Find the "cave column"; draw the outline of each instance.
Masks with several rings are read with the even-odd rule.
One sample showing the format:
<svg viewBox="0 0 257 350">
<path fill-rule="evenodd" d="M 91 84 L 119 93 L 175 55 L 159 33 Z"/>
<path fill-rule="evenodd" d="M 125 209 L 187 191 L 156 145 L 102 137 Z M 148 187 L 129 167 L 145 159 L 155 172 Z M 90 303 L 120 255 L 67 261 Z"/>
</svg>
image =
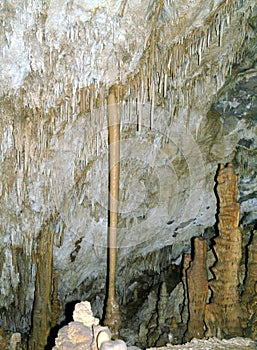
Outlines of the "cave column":
<svg viewBox="0 0 257 350">
<path fill-rule="evenodd" d="M 114 336 L 119 334 L 118 333 L 121 321 L 120 316 L 119 305 L 116 299 L 115 284 L 116 267 L 117 257 L 117 241 L 118 219 L 119 189 L 120 163 L 120 124 L 119 101 L 119 87 L 115 85 L 110 88 L 108 98 L 108 121 L 109 143 L 109 216 L 108 239 L 108 294 L 107 299 L 105 320 L 104 322 L 111 330 Z"/>
<path fill-rule="evenodd" d="M 241 321 L 243 317 L 242 309 L 240 304 L 239 285 L 239 272 L 242 253 L 242 236 L 239 224 L 240 206 L 237 202 L 238 188 L 238 177 L 234 172 L 231 163 L 226 166 L 221 164 L 218 172 L 217 181 L 218 207 L 218 229 L 219 235 L 215 240 L 214 249 L 217 261 L 212 269 L 215 277 L 209 284 L 213 294 L 211 302 L 207 307 L 206 320 L 209 336 L 217 336 L 221 338 L 225 337 L 240 336 L 242 335 Z"/>
</svg>

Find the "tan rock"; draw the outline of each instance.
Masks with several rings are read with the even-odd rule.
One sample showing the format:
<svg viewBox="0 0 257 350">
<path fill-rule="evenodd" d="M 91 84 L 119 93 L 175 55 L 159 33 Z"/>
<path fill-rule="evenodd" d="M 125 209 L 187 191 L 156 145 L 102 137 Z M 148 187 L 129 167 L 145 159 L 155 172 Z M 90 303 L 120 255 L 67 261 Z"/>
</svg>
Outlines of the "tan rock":
<svg viewBox="0 0 257 350">
<path fill-rule="evenodd" d="M 218 225 L 219 235 L 215 240 L 215 244 L 214 249 L 217 260 L 212 270 L 215 277 L 209 284 L 213 294 L 210 304 L 206 306 L 205 319 L 208 329 L 207 336 L 216 336 L 220 338 L 226 337 L 230 337 L 234 335 L 242 335 L 242 327 L 241 320 L 243 317 L 243 312 L 240 303 L 240 299 L 238 287 L 239 285 L 239 272 L 242 253 L 242 235 L 239 226 L 239 219 L 240 207 L 237 201 L 237 196 L 238 192 L 237 185 L 238 180 L 237 176 L 234 172 L 231 163 L 226 166 L 221 164 L 218 172 L 217 181 L 217 191 L 219 200 L 218 205 L 219 209 L 218 218 Z"/>
<path fill-rule="evenodd" d="M 194 258 L 189 267 L 186 271 L 187 283 L 187 289 L 189 304 L 189 315 L 188 328 L 185 337 L 187 340 L 191 340 L 193 338 L 203 338 L 205 330 L 204 319 L 206 303 L 208 292 L 208 282 L 206 264 L 206 258 L 207 246 L 206 241 L 200 238 L 196 238 L 194 241 Z"/>
</svg>

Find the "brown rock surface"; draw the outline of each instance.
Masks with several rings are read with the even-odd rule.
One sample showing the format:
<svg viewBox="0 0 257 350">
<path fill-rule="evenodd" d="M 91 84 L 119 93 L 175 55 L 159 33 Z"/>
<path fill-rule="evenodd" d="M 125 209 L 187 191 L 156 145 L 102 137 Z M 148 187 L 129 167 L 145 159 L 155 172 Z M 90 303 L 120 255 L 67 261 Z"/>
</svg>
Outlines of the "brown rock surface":
<svg viewBox="0 0 257 350">
<path fill-rule="evenodd" d="M 189 316 L 187 332 L 186 331 L 185 338 L 186 340 L 190 340 L 193 338 L 200 338 L 200 339 L 204 337 L 205 327 L 204 320 L 206 303 L 208 291 L 208 281 L 206 265 L 206 260 L 207 242 L 203 239 L 197 237 L 194 241 L 194 256 L 193 260 L 190 264 L 190 267 L 186 270 L 187 284 L 187 289 L 189 304 Z"/>
<path fill-rule="evenodd" d="M 213 294 L 211 301 L 206 308 L 206 315 L 205 320 L 208 328 L 207 332 L 208 336 L 216 336 L 220 338 L 243 334 L 242 333 L 241 321 L 243 317 L 243 313 L 240 304 L 239 292 L 238 288 L 239 284 L 239 271 L 242 253 L 242 240 L 241 231 L 239 227 L 239 220 L 240 208 L 237 202 L 238 187 L 237 184 L 238 179 L 234 172 L 231 163 L 226 166 L 221 164 L 219 169 L 217 178 L 218 210 L 218 227 L 219 235 L 215 240 L 214 250 L 217 260 L 212 270 L 215 277 L 209 284 Z"/>
</svg>

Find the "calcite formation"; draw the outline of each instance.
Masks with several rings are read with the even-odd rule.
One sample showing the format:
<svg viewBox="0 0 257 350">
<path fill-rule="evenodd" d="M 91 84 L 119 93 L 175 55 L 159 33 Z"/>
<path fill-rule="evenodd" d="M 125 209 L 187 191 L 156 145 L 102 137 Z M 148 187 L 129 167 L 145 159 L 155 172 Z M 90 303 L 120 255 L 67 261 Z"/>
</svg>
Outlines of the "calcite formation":
<svg viewBox="0 0 257 350">
<path fill-rule="evenodd" d="M 83 323 L 85 326 L 90 327 L 93 325 L 98 325 L 99 323 L 99 319 L 94 317 L 92 311 L 90 303 L 87 301 L 83 302 L 81 302 L 76 304 L 73 313 L 73 317 L 74 321 Z"/>
<path fill-rule="evenodd" d="M 253 231 L 252 238 L 251 236 L 251 241 L 248 247 L 247 268 L 245 283 L 245 286 L 242 299 L 242 303 L 245 313 L 245 319 L 246 335 L 253 339 L 257 339 L 257 231 Z"/>
<path fill-rule="evenodd" d="M 116 296 L 116 287 L 115 283 L 116 277 L 117 251 L 118 245 L 117 246 L 118 223 L 119 201 L 120 171 L 120 115 L 119 108 L 120 92 L 118 86 L 111 86 L 108 97 L 108 121 L 109 155 L 109 200 L 108 237 L 108 283 L 107 281 L 108 289 L 107 302 L 106 307 L 105 324 L 111 329 L 112 333 L 118 335 L 119 329 L 121 325 L 121 319 L 118 302 Z"/>
<path fill-rule="evenodd" d="M 251 226 L 257 216 L 254 211 L 256 184 L 255 159 L 256 146 L 255 101 L 256 62 L 256 0 L 191 0 L 162 1 L 90 0 L 34 0 L 22 1 L 7 0 L 0 2 L 0 155 L 1 161 L 0 184 L 0 286 L 0 326 L 5 332 L 20 333 L 27 344 L 29 336 L 31 345 L 43 349 L 49 330 L 57 321 L 64 321 L 66 305 L 77 300 L 90 299 L 98 317 L 102 316 L 104 302 L 107 265 L 106 253 L 108 221 L 108 99 L 110 87 L 119 83 L 124 91 L 119 107 L 121 118 L 121 168 L 117 266 L 117 302 L 127 299 L 137 276 L 139 295 L 144 282 L 143 275 L 158 274 L 167 262 L 179 265 L 182 254 L 189 251 L 191 238 L 199 235 L 214 224 L 216 208 L 212 185 L 217 162 L 236 160 L 237 171 L 242 171 L 240 195 L 243 223 Z M 227 83 L 228 89 L 221 92 Z"/>
<path fill-rule="evenodd" d="M 208 280 L 206 264 L 206 260 L 207 244 L 206 240 L 200 238 L 196 238 L 193 243 L 193 247 L 194 257 L 189 267 L 186 271 L 187 285 L 187 289 L 189 305 L 189 318 L 187 327 L 187 331 L 185 335 L 185 340 L 189 341 L 193 338 L 197 338 L 201 339 L 204 338 L 205 332 L 204 322 L 205 316 L 205 310 L 208 292 Z"/>
<path fill-rule="evenodd" d="M 68 325 L 60 329 L 58 333 L 53 350 L 73 350 L 77 349 L 104 350 L 126 350 L 127 348 L 125 342 L 121 340 L 111 340 L 111 332 L 107 327 L 103 327 L 99 325 L 99 319 L 95 318 L 92 312 L 90 303 L 87 301 L 75 304 L 75 309 L 73 313 L 73 317 L 74 321 L 69 323 Z"/>
<path fill-rule="evenodd" d="M 54 231 L 50 224 L 47 225 L 43 226 L 38 238 L 38 243 L 35 254 L 34 256 L 37 274 L 35 288 L 35 296 L 33 312 L 33 318 L 31 336 L 29 342 L 29 347 L 31 350 L 35 350 L 43 348 L 47 342 L 47 340 L 51 327 L 56 325 L 53 323 L 54 319 L 52 313 L 53 312 L 52 305 L 53 266 L 53 247 Z"/>
<path fill-rule="evenodd" d="M 239 272 L 242 254 L 242 234 L 239 226 L 240 206 L 237 201 L 238 191 L 238 178 L 233 169 L 231 164 L 225 165 L 221 164 L 218 170 L 217 181 L 218 209 L 218 235 L 215 239 L 214 251 L 217 258 L 217 261 L 212 269 L 215 277 L 209 284 L 212 291 L 212 298 L 206 309 L 205 319 L 208 329 L 208 336 L 229 337 L 233 335 L 242 335 L 242 325 L 243 313 L 240 302 L 239 288 Z"/>
<path fill-rule="evenodd" d="M 256 343 L 250 339 L 237 337 L 229 340 L 221 340 L 217 338 L 212 338 L 207 340 L 205 339 L 201 340 L 197 339 L 193 339 L 193 340 L 185 344 L 181 345 L 175 345 L 173 346 L 168 343 L 166 347 L 154 348 L 149 348 L 149 350 L 176 350 L 208 350 L 248 350 L 246 349 L 252 350 L 256 349 Z"/>
</svg>

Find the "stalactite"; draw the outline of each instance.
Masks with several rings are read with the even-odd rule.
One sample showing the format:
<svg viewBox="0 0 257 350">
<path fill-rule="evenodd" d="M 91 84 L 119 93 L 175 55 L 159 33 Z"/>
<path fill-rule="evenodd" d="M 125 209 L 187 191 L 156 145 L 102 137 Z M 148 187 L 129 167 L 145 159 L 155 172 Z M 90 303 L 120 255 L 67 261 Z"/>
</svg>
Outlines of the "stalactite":
<svg viewBox="0 0 257 350">
<path fill-rule="evenodd" d="M 145 44 L 145 49 L 140 68 L 138 73 L 128 79 L 128 83 L 124 85 L 129 87 L 131 83 L 137 81 L 138 88 L 141 92 L 142 103 L 151 102 L 150 116 L 149 118 L 151 126 L 153 119 L 153 106 L 155 105 L 156 93 L 163 91 L 164 97 L 168 97 L 168 91 L 172 84 L 178 97 L 170 109 L 175 118 L 179 113 L 181 107 L 185 106 L 185 94 L 180 93 L 179 88 L 181 84 L 178 78 L 186 79 L 189 82 L 199 76 L 199 82 L 201 77 L 206 76 L 204 69 L 206 62 L 206 57 L 209 61 L 209 50 L 214 47 L 220 46 L 224 46 L 223 41 L 229 28 L 227 24 L 228 13 L 230 13 L 232 18 L 239 19 L 244 17 L 238 10 L 243 4 L 236 4 L 231 1 L 227 1 L 221 3 L 209 16 L 201 28 L 196 28 L 191 32 L 183 37 L 179 36 L 173 41 L 168 49 L 161 52 L 159 47 L 152 42 L 162 33 L 154 31 L 147 38 Z M 211 79 L 200 86 L 202 92 L 206 91 L 206 86 L 216 84 L 215 89 L 219 90 L 223 85 L 228 74 L 231 74 L 231 68 L 237 55 L 232 46 L 231 52 L 217 62 L 218 68 L 214 65 L 208 75 Z M 189 95 L 191 102 L 201 93 L 196 83 L 195 90 L 190 91 Z M 196 64 L 200 67 L 198 72 L 194 72 Z M 245 26 L 247 15 L 242 20 Z M 243 40 L 245 36 L 244 30 L 241 34 Z M 236 61 L 243 59 L 237 57 Z M 182 91 L 185 88 L 181 86 Z M 248 7 L 245 11 L 249 11 Z"/>
<path fill-rule="evenodd" d="M 242 238 L 241 231 L 239 227 L 239 221 L 240 207 L 237 201 L 238 190 L 237 185 L 238 178 L 234 173 L 231 163 L 225 166 L 222 163 L 218 171 L 217 182 L 217 191 L 219 203 L 218 222 L 218 227 L 219 235 L 215 240 L 214 250 L 217 258 L 217 262 L 212 269 L 215 277 L 209 284 L 213 294 L 212 301 L 206 306 L 206 315 L 205 319 L 208 329 L 208 336 L 227 337 L 238 336 L 242 335 L 241 320 L 243 316 L 242 310 L 240 305 L 239 290 L 239 273 L 242 251 Z"/>
<path fill-rule="evenodd" d="M 153 78 L 152 83 L 151 99 L 151 103 L 150 118 L 150 129 L 153 129 L 154 112 L 155 102 L 155 83 Z"/>
<path fill-rule="evenodd" d="M 119 99 L 120 91 L 119 87 L 116 85 L 110 88 L 108 99 L 109 147 L 109 204 L 109 214 L 108 259 L 108 292 L 106 306 L 106 313 L 104 322 L 110 329 L 113 335 L 117 337 L 121 323 L 120 311 L 119 310 L 119 305 L 116 299 L 115 283 L 117 252 L 117 242 L 118 220 L 119 189 L 120 156 L 120 126 L 119 103 Z"/>
<path fill-rule="evenodd" d="M 188 322 L 187 331 L 185 335 L 185 341 L 189 341 L 193 338 L 203 338 L 205 330 L 204 327 L 204 319 L 205 309 L 208 291 L 208 281 L 206 265 L 206 255 L 207 249 L 206 240 L 199 238 L 195 238 L 193 250 L 194 250 L 194 258 L 191 262 L 189 267 L 186 271 L 187 289 L 189 305 L 189 318 Z"/>
</svg>

